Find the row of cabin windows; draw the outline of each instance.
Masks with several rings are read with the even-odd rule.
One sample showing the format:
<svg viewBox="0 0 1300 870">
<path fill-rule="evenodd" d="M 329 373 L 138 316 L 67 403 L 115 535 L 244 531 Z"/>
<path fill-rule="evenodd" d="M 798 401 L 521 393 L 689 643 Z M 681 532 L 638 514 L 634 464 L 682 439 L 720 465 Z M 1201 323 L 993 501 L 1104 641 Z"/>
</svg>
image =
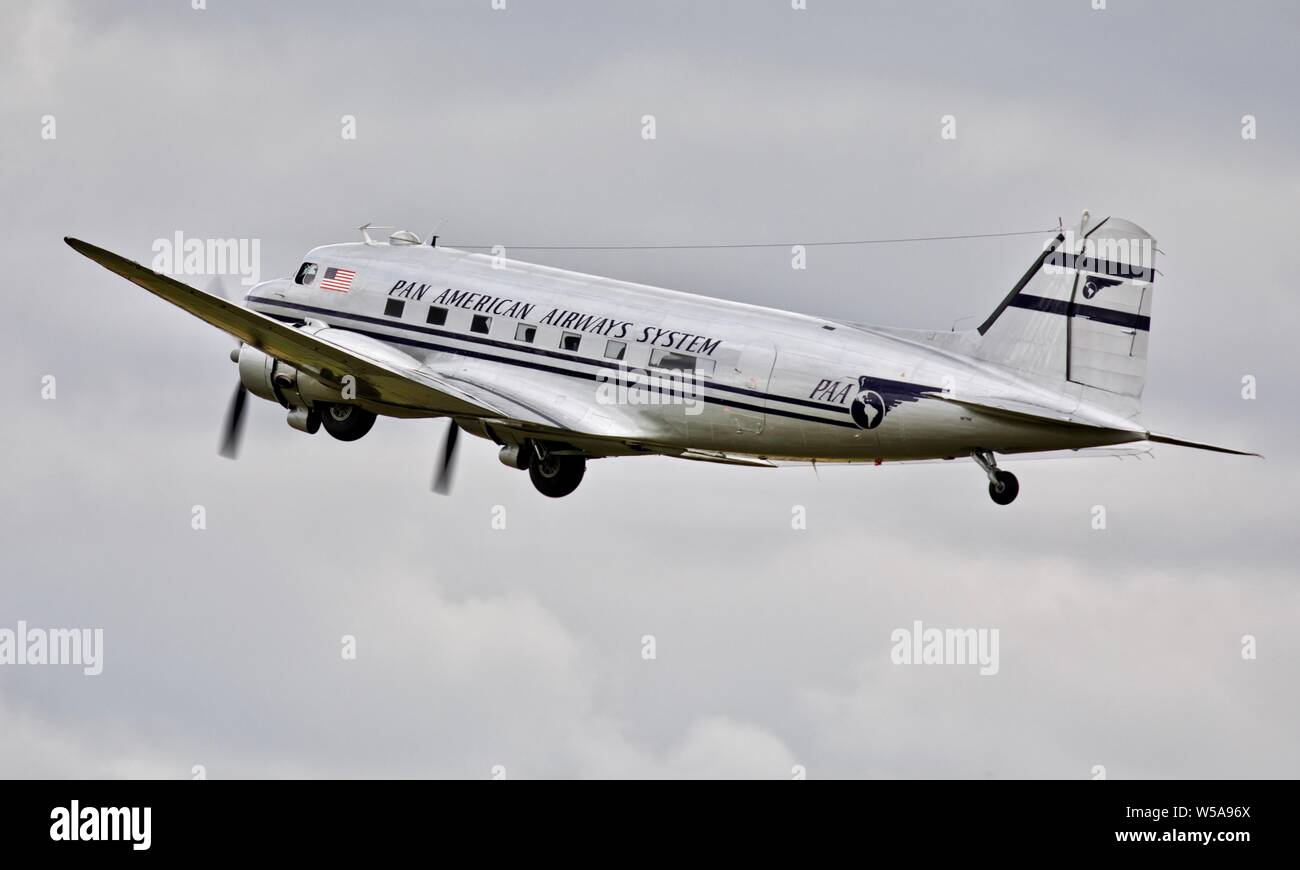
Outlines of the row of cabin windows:
<svg viewBox="0 0 1300 870">
<path fill-rule="evenodd" d="M 715 368 L 715 361 L 660 348 L 653 349 L 649 361 L 650 366 L 666 370 L 712 374 Z M 625 341 L 611 339 L 606 341 L 604 356 L 610 360 L 621 361 L 625 359 L 627 345 Z M 562 332 L 559 343 L 559 349 L 569 352 L 578 352 L 581 346 L 583 334 L 571 332 Z M 295 277 L 295 282 L 301 285 L 310 285 L 318 273 L 315 263 L 303 263 Z M 470 332 L 480 334 L 489 335 L 492 317 L 475 313 L 471 318 Z M 441 326 L 447 323 L 448 308 L 430 305 L 425 319 L 428 324 Z M 537 326 L 521 323 L 516 327 L 515 340 L 524 343 L 534 344 L 537 334 Z M 406 300 L 390 298 L 386 300 L 384 315 L 391 317 L 402 318 Z"/>
<path fill-rule="evenodd" d="M 668 370 L 712 374 L 716 365 L 715 361 L 656 347 L 652 352 L 649 361 L 650 366 Z M 318 268 L 316 263 L 304 262 L 295 276 L 295 283 L 302 285 L 311 285 L 317 275 Z M 625 358 L 626 342 L 618 340 L 607 340 L 604 355 L 608 359 L 621 361 Z M 578 352 L 583 337 L 580 333 L 562 332 L 559 345 L 560 349 L 570 352 Z M 426 317 L 426 323 L 441 326 L 446 324 L 448 308 L 430 305 Z M 473 314 L 470 327 L 471 333 L 489 334 L 492 318 L 482 314 Z M 514 340 L 534 344 L 537 332 L 536 326 L 522 323 L 517 326 Z M 384 315 L 396 318 L 402 317 L 406 300 L 389 298 L 386 302 Z M 833 330 L 833 326 L 823 325 L 822 329 Z"/>
<path fill-rule="evenodd" d="M 715 367 L 715 361 L 656 347 L 652 352 L 649 361 L 651 366 L 667 370 L 711 374 Z M 621 362 L 626 357 L 627 341 L 608 339 L 605 344 L 604 357 Z M 566 352 L 578 352 L 581 346 L 583 333 L 562 332 L 558 347 Z M 518 323 L 515 333 L 515 340 L 524 343 L 535 344 L 538 330 L 534 324 Z M 448 308 L 430 305 L 426 317 L 426 323 L 433 325 L 446 325 Z M 485 315 L 473 314 L 469 331 L 480 334 L 489 334 L 492 318 Z M 386 302 L 384 315 L 396 318 L 402 317 L 406 300 L 390 298 Z"/>
</svg>

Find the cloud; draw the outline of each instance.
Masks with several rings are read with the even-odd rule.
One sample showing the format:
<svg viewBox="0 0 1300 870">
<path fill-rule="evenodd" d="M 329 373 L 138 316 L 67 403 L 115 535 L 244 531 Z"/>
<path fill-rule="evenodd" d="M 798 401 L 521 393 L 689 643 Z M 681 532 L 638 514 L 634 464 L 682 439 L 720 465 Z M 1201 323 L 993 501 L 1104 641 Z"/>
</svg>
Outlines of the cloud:
<svg viewBox="0 0 1300 870">
<path fill-rule="evenodd" d="M 1298 485 L 1289 206 L 1300 186 L 1289 78 L 1294 11 L 1285 7 L 1076 10 L 1033 4 L 1006 14 L 948 6 L 872 9 L 821 2 L 803 13 L 743 4 L 664 4 L 634 11 L 608 4 L 441 6 L 358 22 L 342 4 L 290 4 L 7 4 L 0 20 L 0 194 L 9 204 L 4 388 L 1 622 L 105 628 L 106 671 L 95 679 L 38 667 L 0 672 L 0 773 L 18 776 L 164 776 L 338 776 L 542 777 L 788 777 L 802 764 L 810 776 L 1086 776 L 1101 763 L 1112 777 L 1297 775 L 1293 493 Z M 1023 487 L 1016 505 L 995 510 L 971 464 L 757 471 L 651 459 L 596 462 L 571 499 L 543 500 L 483 442 L 466 438 L 452 499 L 427 493 L 442 424 L 385 419 L 355 445 L 290 431 L 278 406 L 254 401 L 239 463 L 214 456 L 222 412 L 236 381 L 227 338 L 74 255 L 60 241 L 69 232 L 145 260 L 155 237 L 260 237 L 264 275 L 290 274 L 308 247 L 351 238 L 361 222 L 395 223 L 463 242 L 788 241 L 1031 229 L 1086 208 L 1125 215 L 1153 231 L 1163 248 L 1144 420 L 1162 431 L 1265 451 L 1266 462 L 1159 449 L 1154 460 L 1011 461 Z M 807 271 L 791 271 L 787 251 L 539 254 L 554 265 L 851 320 L 940 328 L 991 309 L 1036 253 L 1037 238 L 811 250 Z M 958 667 L 892 667 L 888 633 L 913 621 L 1000 629 L 1003 665 L 995 678 Z M 1259 116 L 1259 141 L 1240 139 L 1240 115 Z M 944 113 L 957 115 L 958 140 L 938 139 Z M 358 117 L 358 140 L 339 138 L 341 115 Z M 657 115 L 659 140 L 639 138 L 644 113 Z M 57 115 L 58 139 L 39 138 L 44 113 Z M 1245 374 L 1259 379 L 1258 400 L 1239 398 Z M 1244 634 L 1258 638 L 1259 659 L 1240 658 Z M 40 399 L 42 376 L 57 377 L 57 400 Z M 357 638 L 357 661 L 340 657 L 343 635 Z M 643 635 L 656 636 L 657 659 L 640 657 Z M 189 527 L 194 505 L 205 507 L 207 530 Z M 807 530 L 790 527 L 795 505 L 807 510 Z M 1106 508 L 1108 528 L 1092 529 L 1093 507 Z"/>
</svg>

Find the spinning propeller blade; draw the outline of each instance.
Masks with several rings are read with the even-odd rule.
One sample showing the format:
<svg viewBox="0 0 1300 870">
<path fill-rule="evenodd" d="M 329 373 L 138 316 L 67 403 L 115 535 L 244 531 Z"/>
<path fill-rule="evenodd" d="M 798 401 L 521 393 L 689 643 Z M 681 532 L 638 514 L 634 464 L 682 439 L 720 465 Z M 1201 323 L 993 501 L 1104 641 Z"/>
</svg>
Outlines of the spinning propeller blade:
<svg viewBox="0 0 1300 870">
<path fill-rule="evenodd" d="M 455 421 L 450 421 L 442 452 L 441 464 L 435 471 L 435 475 L 432 487 L 433 491 L 443 495 L 448 494 L 450 489 L 452 465 L 454 458 L 459 428 Z"/>
</svg>

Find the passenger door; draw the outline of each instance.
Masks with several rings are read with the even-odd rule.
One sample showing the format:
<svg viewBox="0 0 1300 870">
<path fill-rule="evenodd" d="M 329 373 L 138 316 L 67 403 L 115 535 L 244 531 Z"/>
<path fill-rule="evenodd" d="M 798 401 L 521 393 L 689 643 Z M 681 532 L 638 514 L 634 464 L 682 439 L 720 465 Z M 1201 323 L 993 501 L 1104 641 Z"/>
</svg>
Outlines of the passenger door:
<svg viewBox="0 0 1300 870">
<path fill-rule="evenodd" d="M 722 401 L 725 418 L 738 434 L 757 435 L 764 431 L 766 398 L 776 359 L 776 346 L 770 341 L 760 340 L 736 349 L 721 348 L 716 355 L 717 363 L 712 380 L 714 384 L 731 389 L 719 389 L 714 391 Z"/>
</svg>

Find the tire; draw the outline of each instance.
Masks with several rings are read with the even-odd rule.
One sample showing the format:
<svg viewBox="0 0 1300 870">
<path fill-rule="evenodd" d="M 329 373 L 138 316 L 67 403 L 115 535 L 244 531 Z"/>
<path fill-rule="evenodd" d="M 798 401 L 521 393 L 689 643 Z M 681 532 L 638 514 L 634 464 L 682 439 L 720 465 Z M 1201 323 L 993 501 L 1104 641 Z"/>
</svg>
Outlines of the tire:
<svg viewBox="0 0 1300 870">
<path fill-rule="evenodd" d="M 535 458 L 529 463 L 528 472 L 534 487 L 545 496 L 553 498 L 563 497 L 573 492 L 581 482 L 585 473 L 586 457 L 566 455 L 559 456 L 551 454 L 544 459 Z"/>
<path fill-rule="evenodd" d="M 367 434 L 375 423 L 376 415 L 357 406 L 348 404 L 332 404 L 318 403 L 321 422 L 328 433 L 334 438 L 341 441 L 355 441 Z"/>
<path fill-rule="evenodd" d="M 992 500 L 998 505 L 1008 505 L 1016 499 L 1019 490 L 1018 481 L 1014 474 L 1007 471 L 999 470 L 995 472 L 997 483 L 989 482 L 989 493 Z"/>
</svg>

